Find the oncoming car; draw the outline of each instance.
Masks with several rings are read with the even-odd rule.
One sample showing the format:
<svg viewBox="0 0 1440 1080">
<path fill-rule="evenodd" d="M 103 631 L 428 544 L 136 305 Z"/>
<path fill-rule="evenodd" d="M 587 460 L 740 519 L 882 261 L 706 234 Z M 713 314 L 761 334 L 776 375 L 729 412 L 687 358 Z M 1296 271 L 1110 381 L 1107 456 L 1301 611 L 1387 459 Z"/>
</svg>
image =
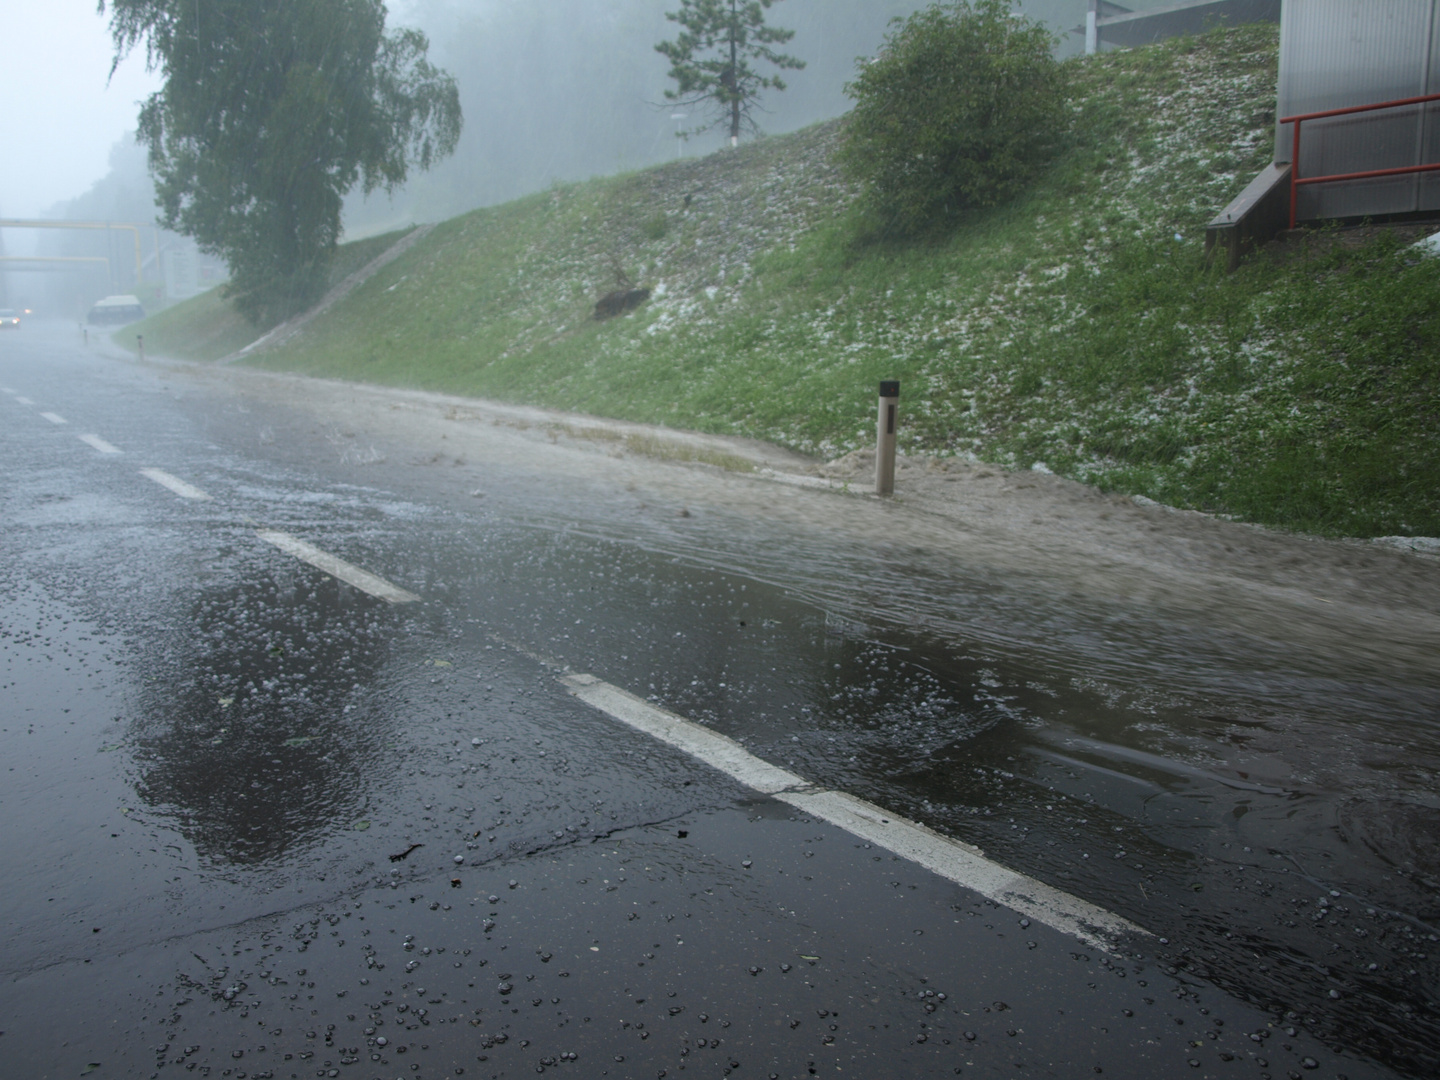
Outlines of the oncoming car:
<svg viewBox="0 0 1440 1080">
<path fill-rule="evenodd" d="M 12 309 L 4 308 L 0 310 L 0 329 L 18 329 L 20 326 L 20 313 Z"/>
</svg>

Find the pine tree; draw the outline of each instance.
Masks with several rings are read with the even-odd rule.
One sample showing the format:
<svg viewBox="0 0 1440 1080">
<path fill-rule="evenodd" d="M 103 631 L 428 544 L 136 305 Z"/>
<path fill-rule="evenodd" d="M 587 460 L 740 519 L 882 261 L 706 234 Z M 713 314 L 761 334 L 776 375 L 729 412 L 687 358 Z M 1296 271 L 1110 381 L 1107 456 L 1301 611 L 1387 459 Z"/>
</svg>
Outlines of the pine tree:
<svg viewBox="0 0 1440 1080">
<path fill-rule="evenodd" d="M 785 90 L 785 82 L 777 75 L 762 75 L 753 65 L 762 61 L 782 70 L 800 70 L 804 62 L 769 47 L 790 42 L 795 31 L 766 26 L 765 13 L 777 0 L 682 0 L 681 11 L 667 13 L 666 18 L 683 27 L 678 39 L 657 44 L 655 49 L 671 61 L 670 77 L 675 80 L 678 88 L 666 91 L 666 99 L 687 106 L 709 105 L 718 114 L 711 128 L 728 124 L 732 147 L 737 146 L 743 127 L 756 128 L 751 115 L 763 90 Z"/>
</svg>

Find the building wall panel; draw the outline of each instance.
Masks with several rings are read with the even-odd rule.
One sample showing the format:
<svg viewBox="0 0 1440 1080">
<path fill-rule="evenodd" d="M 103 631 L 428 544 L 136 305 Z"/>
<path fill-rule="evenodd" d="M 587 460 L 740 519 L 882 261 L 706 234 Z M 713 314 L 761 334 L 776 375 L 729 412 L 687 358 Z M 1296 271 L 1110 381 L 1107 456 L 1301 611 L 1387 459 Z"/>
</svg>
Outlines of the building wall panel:
<svg viewBox="0 0 1440 1080">
<path fill-rule="evenodd" d="M 1420 138 L 1419 162 L 1440 162 L 1440 102 L 1433 102 L 1426 106 Z M 1440 2 L 1436 2 L 1433 17 L 1427 65 L 1426 94 L 1440 93 Z M 1417 208 L 1423 210 L 1440 210 L 1440 173 L 1421 174 L 1418 181 L 1419 195 Z"/>
<path fill-rule="evenodd" d="M 1436 56 L 1440 49 L 1440 0 L 1285 0 L 1282 19 L 1278 117 L 1422 95 L 1436 91 Z M 1440 149 L 1440 109 L 1413 106 L 1377 113 L 1306 122 L 1303 129 L 1299 167 L 1301 177 L 1413 165 L 1432 159 Z M 1440 197 L 1440 183 L 1415 176 L 1302 187 L 1297 214 L 1301 220 L 1410 212 Z M 1277 124 L 1276 162 L 1289 163 L 1292 156 L 1292 126 Z"/>
<path fill-rule="evenodd" d="M 1113 13 L 1101 6 L 1098 34 L 1100 48 L 1138 47 L 1185 34 L 1201 34 L 1217 26 L 1234 26 L 1257 22 L 1275 22 L 1280 19 L 1282 0 L 1179 0 L 1174 3 L 1142 11 Z"/>
</svg>

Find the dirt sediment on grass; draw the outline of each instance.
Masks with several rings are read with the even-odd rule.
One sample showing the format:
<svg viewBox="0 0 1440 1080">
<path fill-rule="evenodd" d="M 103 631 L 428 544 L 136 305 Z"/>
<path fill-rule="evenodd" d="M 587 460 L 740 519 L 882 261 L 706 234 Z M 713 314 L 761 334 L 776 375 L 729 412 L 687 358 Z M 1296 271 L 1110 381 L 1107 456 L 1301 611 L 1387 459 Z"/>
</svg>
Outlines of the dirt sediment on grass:
<svg viewBox="0 0 1440 1080">
<path fill-rule="evenodd" d="M 1063 567 L 1110 591 L 1110 596 L 1182 608 L 1205 621 L 1336 653 L 1351 661 L 1367 655 L 1387 667 L 1394 663 L 1440 673 L 1440 558 L 1426 553 L 1424 542 L 1407 551 L 1396 544 L 1353 539 L 1333 540 L 1281 532 L 1100 490 L 1057 476 L 953 459 L 901 459 L 897 467 L 897 500 L 908 509 L 978 531 L 1042 572 Z M 874 452 L 862 451 L 816 469 L 820 474 L 861 486 L 873 475 Z"/>
<path fill-rule="evenodd" d="M 1332 540 L 1289 534 L 1116 495 L 1044 472 L 1010 470 L 956 458 L 900 458 L 894 500 L 870 496 L 874 453 L 862 450 L 827 464 L 760 442 L 443 395 L 248 371 L 183 365 L 170 371 L 228 394 L 302 410 L 319 423 L 343 427 L 361 447 L 377 440 L 420 457 L 442 451 L 494 469 L 511 462 L 571 475 L 624 480 L 662 502 L 784 519 L 794 528 L 817 530 L 879 550 L 906 548 L 1073 599 L 1079 610 L 1124 618 L 1134 611 L 1203 633 L 1261 641 L 1282 655 L 1305 655 L 1309 668 L 1440 684 L 1440 558 L 1361 540 Z M 455 498 L 469 498 L 473 481 L 457 475 L 452 482 Z M 798 478 L 804 486 L 783 488 L 773 481 Z"/>
</svg>

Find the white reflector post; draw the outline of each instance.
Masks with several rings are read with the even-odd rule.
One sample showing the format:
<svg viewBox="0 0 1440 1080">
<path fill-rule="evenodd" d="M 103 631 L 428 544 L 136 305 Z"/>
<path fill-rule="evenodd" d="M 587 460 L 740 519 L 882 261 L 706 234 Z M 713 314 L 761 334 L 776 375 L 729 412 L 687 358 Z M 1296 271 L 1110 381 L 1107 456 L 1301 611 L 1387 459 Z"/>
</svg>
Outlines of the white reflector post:
<svg viewBox="0 0 1440 1080">
<path fill-rule="evenodd" d="M 880 382 L 878 411 L 875 489 L 876 494 L 883 497 L 893 495 L 895 473 L 897 416 L 900 385 L 898 381 L 889 380 Z"/>
</svg>

